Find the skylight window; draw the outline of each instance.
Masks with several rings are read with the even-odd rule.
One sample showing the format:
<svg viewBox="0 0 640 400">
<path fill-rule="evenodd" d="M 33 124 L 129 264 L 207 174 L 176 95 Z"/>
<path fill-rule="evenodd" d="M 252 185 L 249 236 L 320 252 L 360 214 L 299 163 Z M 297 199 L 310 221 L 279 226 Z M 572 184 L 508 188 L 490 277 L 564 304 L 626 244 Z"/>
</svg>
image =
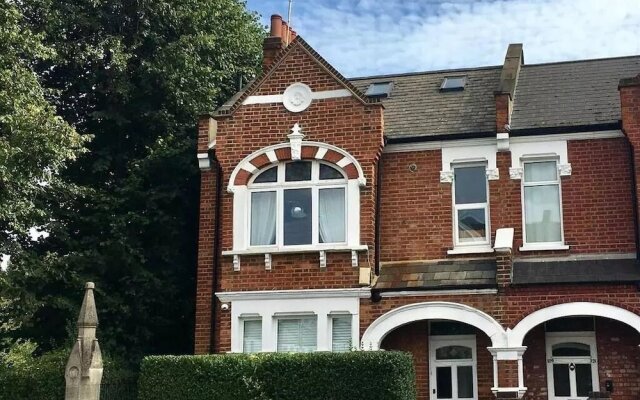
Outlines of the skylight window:
<svg viewBox="0 0 640 400">
<path fill-rule="evenodd" d="M 365 95 L 371 97 L 388 97 L 393 87 L 393 82 L 375 82 L 370 85 L 366 91 Z"/>
<path fill-rule="evenodd" d="M 466 76 L 451 76 L 449 77 L 445 77 L 442 83 L 440 90 L 443 91 L 459 91 L 463 90 L 466 83 Z"/>
</svg>

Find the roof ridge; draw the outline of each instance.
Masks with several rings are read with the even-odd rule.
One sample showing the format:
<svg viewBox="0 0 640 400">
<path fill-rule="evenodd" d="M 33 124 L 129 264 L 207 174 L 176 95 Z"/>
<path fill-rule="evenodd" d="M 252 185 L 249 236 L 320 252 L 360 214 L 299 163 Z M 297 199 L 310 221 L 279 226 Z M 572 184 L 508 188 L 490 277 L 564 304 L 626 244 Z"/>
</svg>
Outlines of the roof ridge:
<svg viewBox="0 0 640 400">
<path fill-rule="evenodd" d="M 488 70 L 497 69 L 502 67 L 502 65 L 494 65 L 490 66 L 485 66 L 465 68 L 447 69 L 436 70 L 428 71 L 420 71 L 400 73 L 385 74 L 379 75 L 375 75 L 356 77 L 352 77 L 346 78 L 350 81 L 363 80 L 383 78 L 388 78 L 410 76 L 424 75 L 444 73 L 453 73 L 469 71 L 473 71 Z"/>
<path fill-rule="evenodd" d="M 563 64 L 572 64 L 593 62 L 604 61 L 610 61 L 625 59 L 631 59 L 636 58 L 640 59 L 640 55 L 629 55 L 627 56 L 607 57 L 586 59 L 572 60 L 559 61 L 540 63 L 527 64 L 523 64 L 523 67 L 533 67 L 554 65 Z"/>
</svg>

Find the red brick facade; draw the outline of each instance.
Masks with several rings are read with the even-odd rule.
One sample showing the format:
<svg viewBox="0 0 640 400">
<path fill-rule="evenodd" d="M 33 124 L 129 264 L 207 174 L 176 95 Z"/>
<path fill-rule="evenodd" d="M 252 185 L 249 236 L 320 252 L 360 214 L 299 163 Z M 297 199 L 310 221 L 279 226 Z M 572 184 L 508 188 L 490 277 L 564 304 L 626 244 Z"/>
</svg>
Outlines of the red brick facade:
<svg viewBox="0 0 640 400">
<path fill-rule="evenodd" d="M 202 171 L 197 295 L 196 300 L 196 353 L 238 351 L 233 342 L 235 316 L 216 299 L 214 293 L 355 289 L 362 286 L 362 268 L 375 275 L 377 259 L 385 269 L 401 263 L 480 258 L 496 260 L 496 291 L 402 292 L 360 298 L 358 317 L 360 339 L 373 324 L 403 306 L 414 304 L 454 304 L 467 306 L 495 321 L 506 334 L 532 313 L 563 303 L 590 303 L 610 305 L 640 316 L 640 295 L 635 283 L 571 283 L 548 285 L 511 285 L 513 259 L 528 259 L 628 255 L 637 252 L 634 204 L 634 169 L 630 160 L 640 164 L 640 83 L 630 80 L 620 87 L 623 136 L 602 138 L 575 137 L 567 139 L 567 155 L 572 171 L 561 179 L 564 238 L 569 250 L 522 251 L 522 180 L 510 178 L 511 154 L 507 151 L 496 152 L 496 165 L 500 178 L 489 181 L 489 212 L 492 244 L 498 228 L 515 228 L 510 251 L 484 254 L 449 255 L 453 246 L 452 183 L 441 183 L 442 149 L 384 152 L 384 106 L 374 101 L 368 101 L 299 38 L 281 50 L 265 53 L 266 72 L 229 109 L 215 116 L 216 125 L 209 125 L 209 116 L 201 120 L 198 145 L 199 155 L 208 154 L 211 165 Z M 270 254 L 271 266 L 265 267 L 265 253 L 238 252 L 234 245 L 234 193 L 227 187 L 247 184 L 254 172 L 238 168 L 246 157 L 255 153 L 249 169 L 259 169 L 275 163 L 263 149 L 289 142 L 287 136 L 297 122 L 305 135 L 301 152 L 301 159 L 316 159 L 318 150 L 304 141 L 326 143 L 351 155 L 360 164 L 366 183 L 360 190 L 360 243 L 367 251 L 357 250 L 357 268 L 350 252 L 287 252 Z M 495 360 L 486 348 L 500 344 L 500 338 L 491 338 L 476 325 L 478 400 L 493 399 L 497 394 L 516 396 L 522 377 L 527 388 L 523 398 L 534 400 L 548 399 L 544 325 L 537 325 L 525 336 L 522 366 L 514 355 L 517 350 L 494 349 L 502 357 Z M 629 400 L 640 397 L 640 334 L 632 326 L 600 316 L 596 319 L 596 331 L 600 388 L 593 388 L 604 392 L 606 380 L 614 381 L 614 399 Z M 379 344 L 382 348 L 407 350 L 414 355 L 419 399 L 430 399 L 429 346 L 428 321 L 424 319 L 397 326 Z M 313 93 L 350 93 L 314 99 L 306 110 L 296 113 L 287 110 L 280 99 L 241 104 L 252 96 L 261 99 L 276 98 L 295 82 L 305 83 Z M 496 98 L 496 132 L 505 132 L 512 106 L 508 94 L 497 94 Z M 286 145 L 273 151 L 277 160 L 291 160 L 294 154 Z M 344 155 L 329 149 L 322 159 L 338 166 Z M 359 178 L 355 164 L 346 164 L 343 169 L 349 180 Z M 215 129 L 215 146 L 210 151 L 211 129 Z M 318 267 L 321 257 L 326 255 L 326 267 Z M 376 185 L 382 168 L 380 188 Z M 376 236 L 376 221 L 380 229 Z"/>
</svg>

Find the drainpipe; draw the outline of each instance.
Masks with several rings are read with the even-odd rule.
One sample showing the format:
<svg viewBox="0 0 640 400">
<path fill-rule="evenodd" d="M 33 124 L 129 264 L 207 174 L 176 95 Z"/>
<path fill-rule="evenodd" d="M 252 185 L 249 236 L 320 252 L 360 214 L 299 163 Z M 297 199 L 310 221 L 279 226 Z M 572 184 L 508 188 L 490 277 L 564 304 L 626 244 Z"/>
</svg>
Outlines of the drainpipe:
<svg viewBox="0 0 640 400">
<path fill-rule="evenodd" d="M 636 171 L 635 158 L 634 156 L 635 152 L 634 147 L 630 140 L 629 140 L 627 136 L 627 141 L 629 148 L 629 155 L 631 171 L 632 200 L 633 210 L 634 231 L 636 252 L 636 260 L 640 260 L 640 228 L 638 218 L 638 208 L 637 183 Z"/>
<path fill-rule="evenodd" d="M 376 276 L 379 276 L 380 272 L 380 213 L 381 206 L 380 205 L 381 194 L 382 178 L 383 165 L 382 158 L 381 154 L 377 165 L 376 188 L 376 203 L 375 210 L 374 233 L 375 237 L 374 238 L 375 255 L 374 260 L 374 272 Z"/>
</svg>

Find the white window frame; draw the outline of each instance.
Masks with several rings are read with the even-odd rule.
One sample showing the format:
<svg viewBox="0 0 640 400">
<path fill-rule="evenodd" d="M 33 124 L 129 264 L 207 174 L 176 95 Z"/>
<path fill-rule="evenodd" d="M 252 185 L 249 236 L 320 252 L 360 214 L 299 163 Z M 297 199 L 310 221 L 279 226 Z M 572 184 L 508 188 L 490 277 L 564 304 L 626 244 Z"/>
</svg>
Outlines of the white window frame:
<svg viewBox="0 0 640 400">
<path fill-rule="evenodd" d="M 335 351 L 333 347 L 334 343 L 333 342 L 333 324 L 335 319 L 349 317 L 351 321 L 351 340 L 350 349 L 357 348 L 358 343 L 353 341 L 354 333 L 353 335 L 354 327 L 354 320 L 355 316 L 350 313 L 346 312 L 333 312 L 328 315 L 328 336 L 329 344 L 331 351 Z"/>
<path fill-rule="evenodd" d="M 261 323 L 261 329 L 263 325 L 262 317 L 258 315 L 251 315 L 249 316 L 241 316 L 240 318 L 239 331 L 239 335 L 241 339 L 242 350 L 241 350 L 244 354 L 245 352 L 244 332 L 245 326 L 245 322 L 252 321 L 260 321 Z M 261 345 L 264 338 L 264 333 L 265 332 L 261 331 Z M 262 348 L 259 350 L 262 351 Z"/>
<path fill-rule="evenodd" d="M 436 368 L 439 366 L 452 366 L 452 399 L 458 399 L 454 394 L 457 394 L 457 369 L 453 366 L 466 366 L 471 364 L 473 373 L 473 383 L 474 397 L 470 398 L 465 398 L 465 400 L 478 400 L 477 356 L 477 348 L 476 335 L 434 335 L 429 337 L 429 391 L 431 400 L 438 400 L 436 391 L 437 389 Z M 436 360 L 436 349 L 448 346 L 461 346 L 470 347 L 472 351 L 472 360 Z"/>
<path fill-rule="evenodd" d="M 316 322 L 316 333 L 315 331 L 316 341 L 315 339 L 316 344 L 315 348 L 312 352 L 317 352 L 319 348 L 319 342 L 320 338 L 319 333 L 320 325 L 319 316 L 312 312 L 303 312 L 299 313 L 296 313 L 284 315 L 274 315 L 273 320 L 275 351 L 278 352 L 279 338 L 278 333 L 279 327 L 279 323 L 283 320 L 291 320 L 314 319 Z"/>
<path fill-rule="evenodd" d="M 491 251 L 491 235 L 490 220 L 489 185 L 486 173 L 487 169 L 487 162 L 469 162 L 467 163 L 457 163 L 450 166 L 455 177 L 455 170 L 458 168 L 483 167 L 486 189 L 486 201 L 483 203 L 473 203 L 458 205 L 456 203 L 456 185 L 455 178 L 452 184 L 452 197 L 453 227 L 454 250 L 486 250 Z M 458 218 L 458 211 L 462 210 L 483 208 L 485 209 L 485 240 L 482 242 L 469 242 L 465 243 L 459 241 Z"/>
<path fill-rule="evenodd" d="M 562 186 L 559 168 L 560 162 L 559 157 L 552 157 L 545 156 L 541 157 L 530 157 L 522 158 L 520 166 L 522 168 L 521 189 L 522 232 L 523 246 L 519 248 L 522 251 L 549 250 L 567 250 L 569 247 L 565 245 L 564 236 L 564 224 L 563 207 Z M 561 240 L 552 242 L 543 242 L 527 243 L 526 229 L 525 196 L 525 187 L 544 186 L 554 185 L 558 185 L 559 201 L 559 205 Z M 556 180 L 552 181 L 543 181 L 531 183 L 526 183 L 524 174 L 525 164 L 536 163 L 542 162 L 555 162 Z"/>
<path fill-rule="evenodd" d="M 254 250 L 263 250 L 267 252 L 288 249 L 304 249 L 309 247 L 330 248 L 337 246 L 346 246 L 349 239 L 349 194 L 347 178 L 339 166 L 318 160 L 301 160 L 311 163 L 311 180 L 305 181 L 285 182 L 285 169 L 287 164 L 300 161 L 292 161 L 282 162 L 276 165 L 277 171 L 277 181 L 268 183 L 253 183 L 260 174 L 274 166 L 270 165 L 255 173 L 248 185 L 248 191 L 246 209 L 247 215 L 244 240 L 248 248 Z M 291 189 L 311 189 L 312 217 L 312 243 L 296 245 L 284 245 L 284 217 L 283 213 L 284 197 L 284 191 Z M 344 209 L 345 213 L 344 224 L 345 241 L 329 243 L 319 243 L 319 190 L 341 188 L 344 192 Z M 275 245 L 251 245 L 251 208 L 252 194 L 256 192 L 276 192 L 276 240 Z M 324 164 L 342 173 L 343 179 L 319 180 L 320 164 Z"/>
<path fill-rule="evenodd" d="M 553 365 L 552 346 L 558 344 L 572 342 L 590 345 L 591 355 L 592 391 L 599 391 L 598 359 L 597 352 L 597 344 L 595 331 L 583 331 L 581 332 L 547 332 L 545 337 L 546 347 L 547 372 L 548 392 L 549 400 L 585 400 L 589 397 L 559 396 L 554 396 Z M 571 359 L 578 359 L 582 357 L 556 357 L 564 360 L 571 363 Z M 572 393 L 574 388 L 571 381 Z"/>
</svg>

